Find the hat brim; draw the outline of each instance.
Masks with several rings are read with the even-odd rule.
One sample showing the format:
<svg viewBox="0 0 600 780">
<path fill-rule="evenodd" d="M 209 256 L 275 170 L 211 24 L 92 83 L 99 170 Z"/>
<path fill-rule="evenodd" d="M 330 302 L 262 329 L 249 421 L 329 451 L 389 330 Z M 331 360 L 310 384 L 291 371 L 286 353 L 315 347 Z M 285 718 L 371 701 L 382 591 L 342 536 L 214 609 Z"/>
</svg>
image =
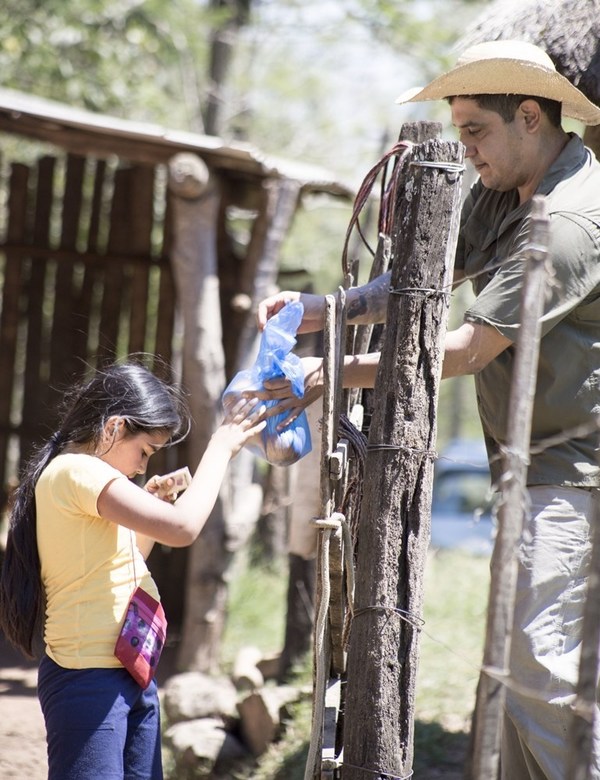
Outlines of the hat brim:
<svg viewBox="0 0 600 780">
<path fill-rule="evenodd" d="M 562 103 L 562 115 L 581 121 L 587 125 L 600 124 L 600 108 L 587 99 L 571 82 L 557 72 L 523 60 L 510 60 L 506 58 L 495 58 L 471 62 L 458 66 L 433 80 L 430 84 L 423 88 L 413 88 L 401 94 L 395 102 L 401 103 L 443 99 L 453 96 L 484 94 L 520 94 L 547 98 Z"/>
</svg>

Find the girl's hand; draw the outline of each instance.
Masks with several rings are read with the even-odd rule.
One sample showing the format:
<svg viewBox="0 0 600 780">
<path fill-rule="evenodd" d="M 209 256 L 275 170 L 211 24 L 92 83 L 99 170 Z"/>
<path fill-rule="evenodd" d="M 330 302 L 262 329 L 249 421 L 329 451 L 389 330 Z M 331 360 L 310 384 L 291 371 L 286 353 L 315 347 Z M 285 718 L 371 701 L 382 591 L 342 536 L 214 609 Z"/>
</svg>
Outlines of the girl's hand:
<svg viewBox="0 0 600 780">
<path fill-rule="evenodd" d="M 170 488 L 174 488 L 174 481 L 171 477 L 166 483 L 159 484 L 159 479 L 158 475 L 154 475 L 144 486 L 144 490 L 145 490 L 153 495 L 158 499 L 172 504 L 177 498 L 177 492 L 169 490 Z"/>
<path fill-rule="evenodd" d="M 158 475 L 154 475 L 144 485 L 143 489 L 158 498 L 162 498 L 162 500 L 168 500 L 164 497 L 158 495 L 159 491 Z"/>
<path fill-rule="evenodd" d="M 191 482 L 192 477 L 188 468 L 183 467 L 164 475 L 155 475 L 145 484 L 144 489 L 160 499 L 172 503 L 176 500 L 178 494 L 187 488 Z"/>
<path fill-rule="evenodd" d="M 264 418 L 265 406 L 259 403 L 258 398 L 247 398 L 242 396 L 230 405 L 226 406 L 224 419 L 213 435 L 211 442 L 224 447 L 230 451 L 232 457 L 238 453 L 240 449 L 265 428 L 267 422 Z"/>
</svg>

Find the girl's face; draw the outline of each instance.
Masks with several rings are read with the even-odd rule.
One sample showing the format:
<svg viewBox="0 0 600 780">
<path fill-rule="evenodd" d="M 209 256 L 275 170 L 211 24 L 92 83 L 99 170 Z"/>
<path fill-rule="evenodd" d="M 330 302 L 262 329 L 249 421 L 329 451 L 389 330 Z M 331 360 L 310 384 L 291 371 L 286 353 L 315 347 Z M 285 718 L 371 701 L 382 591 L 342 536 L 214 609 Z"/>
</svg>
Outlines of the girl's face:
<svg viewBox="0 0 600 780">
<path fill-rule="evenodd" d="M 112 417 L 106 424 L 101 442 L 96 452 L 97 456 L 130 478 L 146 472 L 149 458 L 164 446 L 169 438 L 168 433 L 160 431 L 154 432 L 144 432 L 132 435 L 128 431 L 122 418 Z"/>
</svg>

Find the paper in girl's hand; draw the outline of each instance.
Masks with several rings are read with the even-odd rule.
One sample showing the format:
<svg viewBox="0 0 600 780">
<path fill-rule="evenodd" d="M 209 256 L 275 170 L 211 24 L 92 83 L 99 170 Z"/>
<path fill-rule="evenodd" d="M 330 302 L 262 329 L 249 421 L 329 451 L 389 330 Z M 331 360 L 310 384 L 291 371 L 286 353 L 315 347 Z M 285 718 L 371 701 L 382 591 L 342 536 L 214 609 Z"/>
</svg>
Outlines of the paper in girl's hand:
<svg viewBox="0 0 600 780">
<path fill-rule="evenodd" d="M 167 474 L 154 477 L 154 484 L 159 487 L 154 494 L 159 498 L 163 498 L 167 496 L 176 494 L 186 489 L 191 482 L 192 477 L 188 467 L 183 467 Z M 168 482 L 170 479 L 174 481 L 170 486 Z"/>
<path fill-rule="evenodd" d="M 300 358 L 291 352 L 296 343 L 296 332 L 302 320 L 304 308 L 302 302 L 296 301 L 287 304 L 275 315 L 268 320 L 262 333 L 257 357 L 252 368 L 238 372 L 227 387 L 223 395 L 223 404 L 228 407 L 242 393 L 249 390 L 263 390 L 265 380 L 285 378 L 290 382 L 292 392 L 300 399 L 304 394 L 304 370 Z M 277 430 L 278 425 L 286 418 L 288 413 L 284 413 L 267 418 L 265 428 L 251 444 L 245 445 L 250 449 L 273 465 L 291 465 L 312 450 L 311 440 L 306 413 L 302 412 L 294 421 L 281 430 Z M 262 402 L 269 408 L 279 403 L 275 400 Z"/>
</svg>

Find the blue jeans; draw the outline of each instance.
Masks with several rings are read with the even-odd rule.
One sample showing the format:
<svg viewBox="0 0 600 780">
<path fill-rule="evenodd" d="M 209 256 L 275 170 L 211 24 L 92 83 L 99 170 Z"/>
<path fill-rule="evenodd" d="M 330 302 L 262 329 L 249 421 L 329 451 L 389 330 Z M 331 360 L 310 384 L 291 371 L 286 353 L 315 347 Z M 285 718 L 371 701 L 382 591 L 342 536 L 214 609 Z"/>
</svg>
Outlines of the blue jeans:
<svg viewBox="0 0 600 780">
<path fill-rule="evenodd" d="M 591 551 L 590 519 L 593 515 L 594 502 L 600 500 L 599 491 L 555 486 L 529 487 L 530 506 L 520 546 L 517 591 L 510 663 L 510 672 L 516 687 L 507 689 L 501 760 L 503 780 L 565 780 L 567 750 L 572 717 L 571 707 L 578 678 L 583 612 L 586 597 Z M 600 736 L 597 717 L 594 743 L 595 755 L 589 778 L 600 780 Z"/>
<path fill-rule="evenodd" d="M 38 679 L 38 694 L 46 725 L 49 769 L 48 780 L 162 780 L 160 728 L 160 711 L 156 682 L 152 682 L 146 690 L 142 690 L 125 669 L 116 668 L 106 669 L 95 668 L 76 670 L 62 668 L 45 655 L 40 664 Z"/>
</svg>

